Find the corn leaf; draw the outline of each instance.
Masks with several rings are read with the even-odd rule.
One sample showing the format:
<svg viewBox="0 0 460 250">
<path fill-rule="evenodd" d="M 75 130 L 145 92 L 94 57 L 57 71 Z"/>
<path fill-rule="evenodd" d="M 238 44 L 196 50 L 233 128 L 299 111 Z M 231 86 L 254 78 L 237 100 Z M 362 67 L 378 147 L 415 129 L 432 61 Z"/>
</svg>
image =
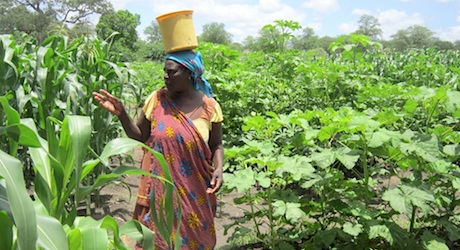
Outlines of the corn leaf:
<svg viewBox="0 0 460 250">
<path fill-rule="evenodd" d="M 37 214 L 37 227 L 38 237 L 37 244 L 45 249 L 66 250 L 68 249 L 68 243 L 66 235 L 60 222 L 56 219 L 50 216 L 42 214 Z"/>
<path fill-rule="evenodd" d="M 153 232 L 138 221 L 134 220 L 132 220 L 123 224 L 120 229 L 120 235 L 125 235 L 138 241 L 139 242 L 141 242 L 144 250 L 153 250 L 154 248 L 154 238 L 155 236 Z"/>
<path fill-rule="evenodd" d="M 109 249 L 108 235 L 106 230 L 104 229 L 93 227 L 88 227 L 83 229 L 82 230 L 82 250 L 106 249 Z"/>
<path fill-rule="evenodd" d="M 13 235 L 13 224 L 12 220 L 9 216 L 6 211 L 2 211 L 0 207 L 0 225 L 2 225 L 0 228 L 0 236 L 1 234 L 0 241 L 0 247 L 3 249 L 12 249 Z"/>
<path fill-rule="evenodd" d="M 17 230 L 17 242 L 20 249 L 35 249 L 35 244 L 37 240 L 37 228 L 36 217 L 32 201 L 29 196 L 25 187 L 22 169 L 22 165 L 20 161 L 0 150 L 0 174 L 5 180 L 7 193 L 8 197 L 14 197 L 13 199 L 9 199 L 9 203 Z"/>
</svg>

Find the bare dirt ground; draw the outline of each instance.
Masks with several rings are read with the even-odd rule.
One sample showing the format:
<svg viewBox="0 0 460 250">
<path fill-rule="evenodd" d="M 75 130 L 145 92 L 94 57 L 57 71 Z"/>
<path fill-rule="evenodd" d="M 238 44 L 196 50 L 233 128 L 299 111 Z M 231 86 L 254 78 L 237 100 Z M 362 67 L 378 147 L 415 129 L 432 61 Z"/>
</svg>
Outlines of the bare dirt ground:
<svg viewBox="0 0 460 250">
<path fill-rule="evenodd" d="M 139 177 L 138 175 L 128 175 L 123 178 L 124 184 L 112 184 L 103 188 L 100 193 L 101 207 L 94 211 L 93 217 L 100 219 L 106 215 L 110 215 L 116 219 L 121 226 L 125 222 L 132 219 L 132 215 L 136 199 Z M 245 207 L 233 204 L 233 198 L 237 194 L 230 194 L 226 195 L 217 195 L 219 206 L 217 216 L 215 220 L 217 239 L 216 249 L 233 249 L 227 242 L 227 240 L 231 234 L 224 235 L 224 225 L 231 224 L 234 219 L 243 216 Z M 134 160 L 134 166 L 139 167 L 142 156 L 142 150 L 139 148 L 133 151 L 132 156 Z M 134 243 L 131 239 L 125 238 L 124 241 L 133 249 Z"/>
</svg>

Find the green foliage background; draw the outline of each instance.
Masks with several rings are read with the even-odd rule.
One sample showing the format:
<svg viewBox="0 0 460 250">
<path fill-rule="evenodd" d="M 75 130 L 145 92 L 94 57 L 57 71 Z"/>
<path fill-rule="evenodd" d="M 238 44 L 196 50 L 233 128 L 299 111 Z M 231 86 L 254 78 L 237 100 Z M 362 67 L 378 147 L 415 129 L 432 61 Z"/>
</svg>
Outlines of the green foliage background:
<svg viewBox="0 0 460 250">
<path fill-rule="evenodd" d="M 225 225 L 226 231 L 233 229 L 230 239 L 231 244 L 276 249 L 454 249 L 459 247 L 460 171 L 459 167 L 460 149 L 459 142 L 460 94 L 459 89 L 460 51 L 439 51 L 433 48 L 408 50 L 403 52 L 384 50 L 381 45 L 358 33 L 337 38 L 328 48 L 328 55 L 318 54 L 316 50 L 301 50 L 287 49 L 270 52 L 264 51 L 244 52 L 222 45 L 201 42 L 198 50 L 203 54 L 206 68 L 205 76 L 211 84 L 224 113 L 224 135 L 226 158 L 224 192 L 237 192 L 236 204 L 249 204 L 250 210 L 230 225 Z M 161 69 L 157 68 L 154 73 L 161 74 Z"/>
<path fill-rule="evenodd" d="M 395 52 L 383 49 L 381 45 L 360 34 L 353 34 L 335 39 L 325 51 L 292 49 L 287 41 L 292 38 L 289 29 L 279 30 L 274 26 L 267 26 L 265 32 L 279 32 L 271 50 L 243 52 L 224 45 L 201 42 L 198 49 L 202 52 L 206 69 L 205 76 L 211 84 L 224 113 L 224 140 L 226 155 L 224 192 L 237 191 L 236 204 L 247 203 L 251 209 L 232 224 L 225 226 L 226 230 L 234 229 L 230 238 L 231 244 L 276 249 L 454 249 L 459 247 L 460 171 L 459 95 L 460 52 L 455 50 L 441 51 L 429 48 Z M 50 182 L 32 176 L 41 174 L 37 165 L 26 152 L 32 148 L 43 150 L 52 164 L 43 169 L 53 169 L 56 180 L 49 188 L 37 191 L 48 212 L 44 214 L 63 224 L 55 230 L 68 232 L 78 229 L 81 222 L 72 212 L 76 205 L 94 191 L 107 181 L 119 178 L 123 174 L 107 166 L 107 156 L 101 156 L 112 139 L 122 135 L 118 122 L 92 102 L 91 92 L 104 87 L 130 104 L 132 115 L 151 92 L 163 85 L 163 61 L 123 62 L 120 53 L 111 53 L 114 35 L 104 41 L 82 37 L 70 42 L 64 37 L 50 37 L 39 45 L 26 37 L 20 42 L 9 36 L 1 36 L 0 91 L 2 104 L 0 123 L 1 150 L 12 156 L 2 158 L 3 166 L 11 164 L 25 171 L 26 182 L 43 187 Z M 68 121 L 85 121 L 91 129 L 85 149 L 74 156 L 67 155 L 72 141 L 68 126 Z M 2 209 L 0 220 L 11 231 L 17 227 L 7 209 Z M 161 55 L 156 47 L 144 52 L 157 60 Z M 59 170 L 61 165 L 69 167 L 63 180 Z M 116 235 L 109 243 L 123 248 Z M 299 29 L 292 23 L 279 21 L 279 25 Z M 27 243 L 22 234 L 17 239 L 10 233 L 8 238 Z M 12 189 L 1 185 L 1 195 Z M 50 152 L 38 142 L 45 139 Z M 14 245 L 12 240 L 1 242 L 9 246 Z M 104 222 L 100 222 L 95 230 L 99 232 Z M 26 129 L 34 124 L 37 132 Z M 78 158 L 78 164 L 73 164 L 74 157 Z M 169 220 L 164 232 L 168 234 Z M 71 179 L 70 186 L 62 185 Z M 19 118 L 30 118 L 26 123 Z M 72 194 L 81 194 L 72 200 Z"/>
</svg>

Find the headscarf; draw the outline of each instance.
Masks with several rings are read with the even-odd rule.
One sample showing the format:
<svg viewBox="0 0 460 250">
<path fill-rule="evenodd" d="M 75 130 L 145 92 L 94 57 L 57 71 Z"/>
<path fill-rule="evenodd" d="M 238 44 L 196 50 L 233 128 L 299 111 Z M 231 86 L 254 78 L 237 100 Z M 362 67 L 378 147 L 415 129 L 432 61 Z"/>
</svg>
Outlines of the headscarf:
<svg viewBox="0 0 460 250">
<path fill-rule="evenodd" d="M 205 93 L 209 97 L 213 97 L 212 89 L 210 85 L 204 77 L 202 76 L 204 72 L 204 65 L 202 57 L 200 52 L 194 52 L 190 50 L 186 50 L 184 51 L 172 52 L 166 55 L 166 59 L 169 59 L 181 64 L 192 72 L 192 76 L 194 80 L 194 85 L 196 89 L 200 90 Z"/>
</svg>

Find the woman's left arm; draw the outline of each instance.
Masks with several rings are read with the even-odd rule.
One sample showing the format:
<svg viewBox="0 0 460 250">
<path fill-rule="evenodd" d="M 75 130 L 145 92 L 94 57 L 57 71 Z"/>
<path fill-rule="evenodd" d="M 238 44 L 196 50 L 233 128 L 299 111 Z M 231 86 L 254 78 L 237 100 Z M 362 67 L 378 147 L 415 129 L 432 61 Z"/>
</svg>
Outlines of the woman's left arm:
<svg viewBox="0 0 460 250">
<path fill-rule="evenodd" d="M 207 193 L 214 193 L 219 190 L 223 183 L 223 170 L 222 166 L 223 164 L 224 152 L 222 142 L 222 126 L 221 122 L 217 123 L 212 123 L 212 127 L 210 133 L 209 142 L 209 146 L 211 150 L 212 154 L 212 159 L 214 170 L 212 176 L 211 183 L 211 187 L 207 189 Z"/>
</svg>

